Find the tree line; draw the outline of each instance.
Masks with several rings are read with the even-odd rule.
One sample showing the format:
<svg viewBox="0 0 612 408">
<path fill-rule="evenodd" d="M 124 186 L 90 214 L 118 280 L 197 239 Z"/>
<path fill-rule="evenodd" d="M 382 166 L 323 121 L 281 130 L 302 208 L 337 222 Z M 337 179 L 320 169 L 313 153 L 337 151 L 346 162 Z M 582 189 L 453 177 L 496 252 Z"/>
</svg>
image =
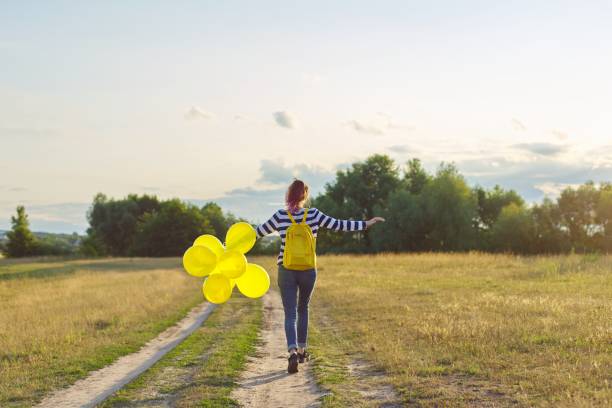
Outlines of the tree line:
<svg viewBox="0 0 612 408">
<path fill-rule="evenodd" d="M 49 255 L 73 255 L 90 257 L 101 256 L 135 256 L 152 257 L 175 256 L 181 255 L 200 234 L 212 234 L 223 240 L 229 227 L 239 221 L 245 221 L 229 213 L 224 213 L 218 204 L 210 202 L 200 207 L 177 199 L 161 200 L 155 196 L 131 194 L 122 199 L 112 199 L 101 193 L 96 195 L 87 214 L 89 227 L 85 236 L 31 233 L 28 218 L 23 206 L 17 207 L 17 215 L 12 218 L 12 229 L 7 234 L 6 242 L 0 246 L 0 250 L 8 257 L 19 257 Z M 278 251 L 279 243 L 274 240 L 259 240 L 251 251 L 260 254 L 271 254 Z"/>
<path fill-rule="evenodd" d="M 220 206 L 213 202 L 207 203 L 201 207 L 177 199 L 159 200 L 156 196 L 144 195 L 130 195 L 120 200 L 110 199 L 103 194 L 97 194 L 87 215 L 90 226 L 87 231 L 87 235 L 81 245 L 81 252 L 86 255 L 134 256 L 157 257 L 182 255 L 198 236 L 204 234 L 212 234 L 223 240 L 229 227 L 234 223 L 245 220 L 237 217 L 230 213 L 224 213 Z M 272 253 L 277 249 L 267 241 L 260 241 L 252 251 L 256 253 Z"/>
<path fill-rule="evenodd" d="M 530 205 L 515 191 L 496 186 L 489 189 L 479 186 L 470 187 L 454 165 L 442 163 L 434 173 L 427 172 L 418 158 L 399 166 L 387 155 L 374 155 L 337 173 L 335 179 L 325 185 L 324 192 L 313 198 L 309 204 L 336 218 L 353 219 L 368 219 L 376 215 L 384 217 L 389 221 L 369 231 L 353 234 L 345 234 L 321 229 L 316 245 L 319 252 L 342 252 L 365 253 L 385 251 L 401 252 L 412 251 L 466 251 L 509 252 L 523 254 L 578 252 L 612 252 L 612 184 L 587 182 L 576 188 L 566 187 L 555 201 L 547 198 L 540 203 Z M 112 199 L 103 194 L 97 194 L 87 214 L 89 229 L 78 245 L 72 245 L 72 251 L 87 256 L 179 256 L 200 234 L 212 234 L 223 239 L 230 225 L 242 220 L 230 213 L 224 213 L 218 204 L 211 202 L 200 207 L 177 199 L 161 200 L 154 196 L 133 194 L 121 199 Z M 55 253 L 54 245 L 46 246 L 29 231 L 26 210 L 19 206 L 3 252 L 9 256 L 27 256 Z M 279 240 L 258 240 L 253 253 L 275 253 L 279 247 Z M 66 254 L 68 246 L 56 245 L 58 254 Z"/>
<path fill-rule="evenodd" d="M 317 249 L 322 252 L 435 251 L 466 251 L 509 252 L 523 254 L 578 252 L 612 252 L 612 184 L 587 182 L 576 188 L 566 187 L 556 200 L 545 198 L 541 203 L 530 205 L 515 191 L 496 186 L 490 189 L 479 186 L 470 187 L 454 165 L 442 163 L 433 174 L 424 169 L 419 159 L 411 159 L 401 168 L 387 155 L 374 155 L 337 173 L 335 181 L 326 185 L 324 192 L 312 200 L 312 205 L 338 218 L 368 219 L 376 215 L 385 217 L 388 222 L 370 231 L 355 235 L 342 234 L 323 230 L 317 241 Z"/>
</svg>

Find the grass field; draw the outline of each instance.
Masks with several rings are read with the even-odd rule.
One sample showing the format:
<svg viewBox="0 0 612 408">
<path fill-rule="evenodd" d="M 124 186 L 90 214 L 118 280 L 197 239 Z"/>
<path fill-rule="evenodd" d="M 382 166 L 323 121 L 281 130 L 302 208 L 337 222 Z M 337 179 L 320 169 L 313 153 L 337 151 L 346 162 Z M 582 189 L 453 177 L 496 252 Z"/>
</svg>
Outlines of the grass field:
<svg viewBox="0 0 612 408">
<path fill-rule="evenodd" d="M 420 255 L 330 256 L 319 257 L 319 274 L 312 307 L 314 323 L 314 350 L 322 358 L 315 362 L 319 380 L 338 397 L 330 399 L 329 406 L 350 406 L 350 384 L 346 384 L 346 360 L 363 358 L 373 362 L 376 368 L 384 370 L 403 395 L 405 403 L 426 406 L 518 405 L 523 406 L 611 406 L 612 397 L 612 257 L 582 256 L 528 258 L 475 254 L 454 255 L 424 254 Z"/>
<path fill-rule="evenodd" d="M 237 406 L 230 397 L 230 393 L 235 385 L 235 380 L 242 370 L 248 355 L 253 354 L 262 318 L 261 301 L 235 296 L 223 306 L 215 310 L 200 329 L 195 332 L 144 374 L 100 405 L 105 408 L 133 406 L 220 407 Z"/>
<path fill-rule="evenodd" d="M 0 406 L 29 406 L 51 390 L 67 385 L 86 375 L 88 371 L 107 365 L 119 356 L 136 350 L 147 341 L 182 317 L 188 309 L 202 301 L 199 280 L 190 277 L 180 270 L 178 259 L 156 259 L 72 261 L 16 261 L 4 259 L 0 264 Z"/>
<path fill-rule="evenodd" d="M 368 406 L 346 368 L 359 359 L 371 362 L 396 388 L 405 403 L 423 406 L 610 406 L 612 397 L 612 256 L 521 257 L 475 254 L 420 254 L 416 255 L 319 256 L 319 275 L 312 303 L 311 347 L 316 358 L 312 361 L 319 384 L 331 391 L 323 403 L 327 407 Z M 83 261 L 0 261 L 0 406 L 29 406 L 49 391 L 68 384 L 122 355 L 134 350 L 181 317 L 190 308 L 202 300 L 199 281 L 181 272 L 179 259 L 116 259 Z M 139 401 L 142 389 L 159 386 L 161 392 L 179 393 L 187 403 L 210 398 L 212 406 L 223 406 L 245 353 L 250 352 L 261 317 L 260 302 L 236 297 L 213 313 L 206 329 L 197 331 L 167 357 L 106 404 L 119 406 L 124 399 Z M 267 268 L 275 286 L 276 270 L 273 257 L 249 257 Z M 177 373 L 179 381 L 165 382 L 168 373 Z M 182 384 L 185 373 L 192 382 Z"/>
</svg>

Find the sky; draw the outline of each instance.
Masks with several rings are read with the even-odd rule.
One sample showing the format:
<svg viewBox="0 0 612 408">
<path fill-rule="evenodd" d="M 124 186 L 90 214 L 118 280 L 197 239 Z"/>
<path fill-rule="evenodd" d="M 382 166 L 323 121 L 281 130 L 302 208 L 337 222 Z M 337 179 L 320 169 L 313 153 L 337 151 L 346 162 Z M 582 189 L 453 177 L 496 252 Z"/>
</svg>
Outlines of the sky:
<svg viewBox="0 0 612 408">
<path fill-rule="evenodd" d="M 120 199 L 129 193 L 154 194 L 162 198 L 178 197 L 198 204 L 215 200 L 225 209 L 256 222 L 263 221 L 282 204 L 285 187 L 293 177 L 302 177 L 317 194 L 335 177 L 336 171 L 376 153 L 389 154 L 400 165 L 418 156 L 431 172 L 442 162 L 454 162 L 472 185 L 513 187 L 530 202 L 556 196 L 562 188 L 589 181 L 612 181 L 612 3 L 608 1 L 374 1 L 224 1 L 143 1 L 4 1 L 0 6 L 0 229 L 8 229 L 17 205 L 25 205 L 34 231 L 83 233 L 87 226 L 85 214 L 96 192 Z"/>
</svg>

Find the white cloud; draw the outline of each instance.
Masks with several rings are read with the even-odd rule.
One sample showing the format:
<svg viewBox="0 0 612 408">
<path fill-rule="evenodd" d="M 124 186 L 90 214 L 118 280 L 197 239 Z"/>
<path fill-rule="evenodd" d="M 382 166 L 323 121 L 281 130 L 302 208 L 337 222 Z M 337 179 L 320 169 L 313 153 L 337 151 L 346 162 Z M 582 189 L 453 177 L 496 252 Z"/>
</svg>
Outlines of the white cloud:
<svg viewBox="0 0 612 408">
<path fill-rule="evenodd" d="M 591 180 L 598 182 L 612 180 L 612 167 L 593 168 L 592 163 L 593 158 L 588 156 L 568 158 L 564 156 L 560 158 L 556 156 L 537 156 L 537 159 L 525 162 L 508 157 L 496 156 L 492 152 L 488 160 L 480 159 L 461 160 L 455 161 L 460 171 L 472 183 L 476 183 L 489 187 L 498 184 L 505 188 L 515 189 L 528 201 L 539 201 L 545 194 L 552 197 L 565 187 L 579 185 Z"/>
<path fill-rule="evenodd" d="M 579 183 L 574 184 L 570 183 L 548 182 L 544 182 L 546 183 L 541 183 L 534 185 L 535 188 L 543 193 L 547 197 L 552 198 L 556 198 L 560 196 L 561 192 L 565 189 L 569 187 L 575 188 L 579 186 Z"/>
<path fill-rule="evenodd" d="M 264 221 L 273 213 L 275 208 L 283 207 L 286 189 L 294 177 L 302 179 L 310 187 L 310 196 L 314 197 L 324 191 L 324 187 L 327 182 L 331 182 L 335 179 L 336 171 L 347 165 L 339 164 L 332 169 L 325 169 L 315 165 L 304 164 L 287 165 L 281 160 L 261 160 L 260 175 L 255 187 L 251 186 L 242 188 L 236 188 L 227 192 L 221 197 L 213 198 L 209 200 L 189 200 L 199 205 L 207 201 L 214 201 L 221 205 L 224 211 L 229 211 L 239 216 L 244 217 L 251 221 Z"/>
<path fill-rule="evenodd" d="M 285 165 L 282 160 L 262 160 L 260 166 L 260 177 L 256 182 L 267 185 L 288 185 L 294 177 L 302 179 L 308 184 L 315 187 L 319 187 L 324 185 L 324 183 L 334 178 L 335 172 L 322 168 L 318 166 L 305 164 Z"/>
<path fill-rule="evenodd" d="M 291 168 L 286 167 L 282 161 L 268 160 L 266 159 L 261 161 L 260 166 L 260 177 L 257 181 L 261 183 L 277 184 L 284 183 L 288 182 L 293 176 L 293 172 Z"/>
<path fill-rule="evenodd" d="M 564 145 L 542 142 L 537 143 L 522 143 L 513 145 L 512 147 L 529 152 L 535 154 L 543 156 L 555 156 L 565 152 L 568 150 L 568 146 Z"/>
<path fill-rule="evenodd" d="M 515 131 L 519 131 L 523 132 L 527 130 L 527 127 L 519 120 L 515 118 L 512 118 L 511 122 L 512 124 L 512 126 Z"/>
<path fill-rule="evenodd" d="M 289 129 L 293 129 L 297 128 L 297 120 L 294 115 L 289 112 L 285 111 L 278 111 L 273 113 L 273 116 L 276 123 L 281 127 Z"/>
<path fill-rule="evenodd" d="M 602 169 L 612 169 L 612 144 L 607 146 L 602 146 L 599 148 L 590 150 L 586 154 L 591 158 L 592 162 L 592 168 L 595 169 L 601 168 Z"/>
<path fill-rule="evenodd" d="M 190 120 L 206 119 L 210 119 L 214 118 L 214 114 L 210 112 L 204 110 L 199 107 L 195 106 L 192 106 L 186 113 L 185 115 L 185 119 Z"/>
<path fill-rule="evenodd" d="M 347 125 L 356 131 L 362 133 L 376 135 L 380 135 L 384 134 L 389 130 L 399 129 L 414 130 L 412 126 L 401 125 L 393 121 L 390 115 L 379 111 L 372 120 L 365 121 L 353 119 L 347 122 Z"/>
<path fill-rule="evenodd" d="M 394 129 L 413 130 L 415 129 L 414 126 L 396 123 L 389 114 L 382 112 L 378 112 L 377 115 L 381 120 L 384 128 L 390 130 Z"/>
<path fill-rule="evenodd" d="M 557 129 L 551 131 L 551 133 L 559 139 L 562 140 L 567 140 L 568 138 L 568 134 L 559 130 L 555 130 Z"/>
<path fill-rule="evenodd" d="M 408 145 L 393 145 L 388 147 L 387 146 L 387 150 L 391 151 L 391 152 L 403 154 L 415 151 Z"/>
<path fill-rule="evenodd" d="M 375 135 L 380 135 L 384 134 L 384 128 L 378 125 L 370 123 L 366 123 L 356 120 L 352 120 L 347 123 L 356 131 L 362 133 L 370 134 Z"/>
</svg>

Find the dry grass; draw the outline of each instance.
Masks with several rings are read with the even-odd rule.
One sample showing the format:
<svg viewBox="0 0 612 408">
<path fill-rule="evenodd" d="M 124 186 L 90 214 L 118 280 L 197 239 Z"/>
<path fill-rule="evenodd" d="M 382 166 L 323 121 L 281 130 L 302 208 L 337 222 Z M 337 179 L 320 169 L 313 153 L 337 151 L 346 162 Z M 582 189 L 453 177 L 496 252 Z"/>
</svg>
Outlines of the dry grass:
<svg viewBox="0 0 612 408">
<path fill-rule="evenodd" d="M 319 276 L 313 300 L 313 317 L 317 326 L 319 346 L 333 346 L 357 356 L 363 356 L 387 372 L 393 382 L 404 395 L 405 403 L 426 406 L 505 406 L 509 405 L 610 406 L 612 400 L 612 257 L 520 257 L 478 254 L 440 254 L 388 255 L 371 256 L 323 256 L 319 258 Z"/>
<path fill-rule="evenodd" d="M 520 257 L 473 254 L 424 254 L 416 255 L 328 256 L 319 257 L 319 275 L 312 306 L 315 339 L 320 350 L 336 350 L 325 356 L 330 368 L 348 364 L 351 357 L 365 358 L 384 370 L 402 394 L 405 404 L 424 406 L 610 406 L 612 397 L 612 257 Z M 119 260 L 24 263 L 0 260 L 0 406 L 29 405 L 51 389 L 63 386 L 143 344 L 181 316 L 189 308 L 201 300 L 198 281 L 181 272 L 178 260 Z M 271 272 L 274 286 L 276 277 L 273 257 L 252 258 Z M 346 381 L 340 371 L 328 374 L 329 383 Z M 317 372 L 323 377 L 327 368 L 322 365 Z"/>
<path fill-rule="evenodd" d="M 245 365 L 248 356 L 254 353 L 263 316 L 262 301 L 246 298 L 235 294 L 227 303 L 216 308 L 201 328 L 196 331 L 139 377 L 101 404 L 101 408 L 122 407 L 236 407 L 237 403 L 229 396 L 236 384 L 236 380 Z"/>
<path fill-rule="evenodd" d="M 203 299 L 199 289 L 200 282 L 181 271 L 178 260 L 119 260 L 55 262 L 51 261 L 35 262 L 0 261 L 0 375 L 0 406 L 26 406 L 41 398 L 48 391 L 71 383 L 91 370 L 106 365 L 119 356 L 137 349 L 148 340 L 178 319 L 190 308 Z"/>
</svg>

